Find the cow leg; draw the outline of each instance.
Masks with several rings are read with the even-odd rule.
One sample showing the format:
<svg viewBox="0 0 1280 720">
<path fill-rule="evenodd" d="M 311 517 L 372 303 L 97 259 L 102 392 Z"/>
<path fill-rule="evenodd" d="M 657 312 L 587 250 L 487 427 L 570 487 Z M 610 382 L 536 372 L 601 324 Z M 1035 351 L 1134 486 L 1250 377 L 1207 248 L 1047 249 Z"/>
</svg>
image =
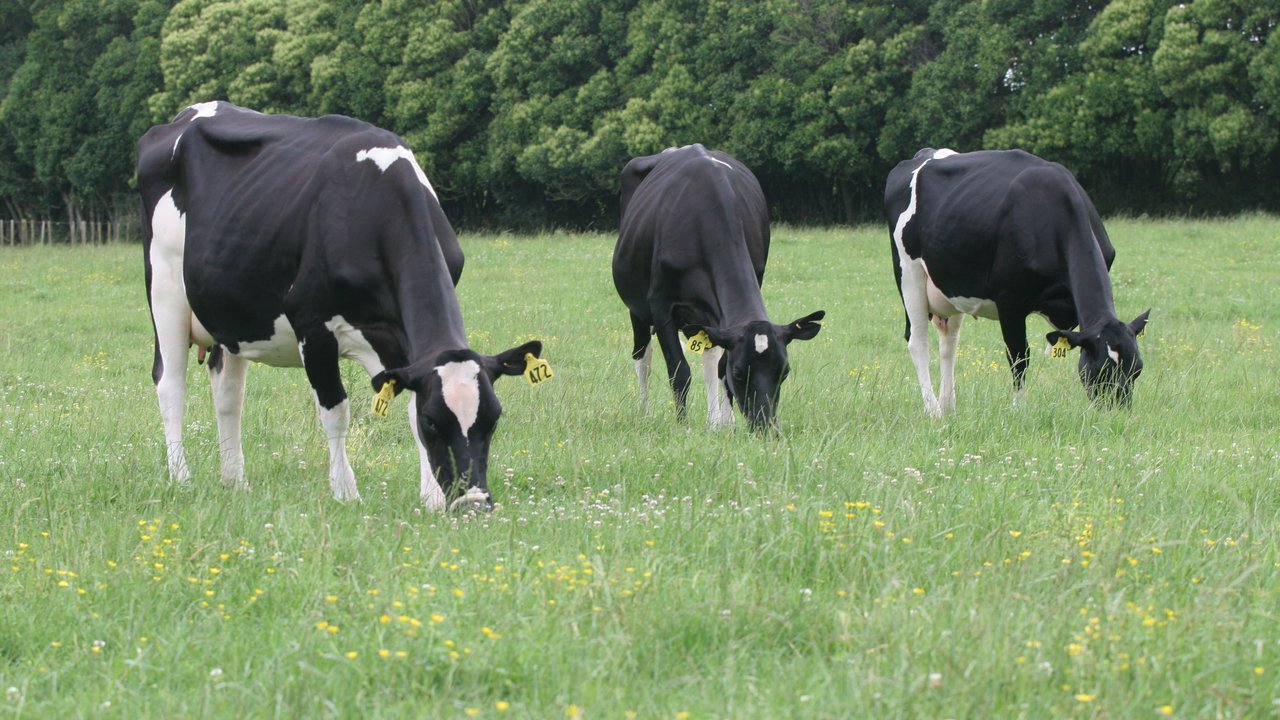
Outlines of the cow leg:
<svg viewBox="0 0 1280 720">
<path fill-rule="evenodd" d="M 715 347 L 704 352 L 702 356 L 703 375 L 706 392 L 710 426 L 714 428 L 726 427 L 732 424 L 733 420 L 732 409 L 725 392 L 724 385 L 719 376 L 719 369 L 721 358 L 724 352 L 723 348 Z"/>
<path fill-rule="evenodd" d="M 223 348 L 215 348 L 215 354 L 209 359 L 208 370 L 217 419 L 222 482 L 240 489 L 247 489 L 241 438 L 241 422 L 245 392 L 245 383 L 249 361 L 242 357 L 228 352 Z"/>
<path fill-rule="evenodd" d="M 667 365 L 668 375 L 673 392 L 679 418 L 684 421 L 686 415 L 686 400 L 691 378 L 691 373 L 680 344 L 678 331 L 669 319 L 665 324 L 656 326 L 656 335 Z"/>
<path fill-rule="evenodd" d="M 418 419 L 418 393 L 410 391 L 408 407 L 409 424 L 418 448 L 420 460 L 420 500 L 428 510 L 443 511 L 446 506 L 446 498 L 431 466 L 428 451 L 422 439 Z"/>
<path fill-rule="evenodd" d="M 329 451 L 329 479 L 333 495 L 338 501 L 360 500 L 354 474 L 349 462 L 345 446 L 349 425 L 349 401 L 341 380 L 338 364 L 339 354 L 337 341 L 333 334 L 323 329 L 302 334 L 299 349 L 307 375 L 312 387 L 319 420 L 325 433 Z"/>
<path fill-rule="evenodd" d="M 1025 325 L 1026 313 L 1014 310 L 1005 310 L 1005 305 L 998 305 L 999 319 L 1002 333 L 1006 346 L 1006 352 L 1013 376 L 1015 406 L 1021 405 L 1025 394 L 1024 383 L 1030 355 L 1026 335 Z"/>
<path fill-rule="evenodd" d="M 642 412 L 647 412 L 648 385 L 651 372 L 652 356 L 652 328 L 649 323 L 632 313 L 630 317 L 633 331 L 633 348 L 631 356 L 634 362 L 639 388 L 639 404 Z"/>
<path fill-rule="evenodd" d="M 939 401 L 942 412 L 947 413 L 953 411 L 955 407 L 955 398 L 954 375 L 956 354 L 961 327 L 964 315 L 956 315 L 948 318 L 937 318 L 939 331 L 939 358 L 940 380 Z"/>
<path fill-rule="evenodd" d="M 934 418 L 942 418 L 943 409 L 933 390 L 930 369 L 930 353 L 928 332 L 929 318 L 927 291 L 928 278 L 922 263 L 915 261 L 908 261 L 902 268 L 901 293 L 909 324 L 908 349 L 917 374 L 922 396 L 927 414 Z"/>
</svg>

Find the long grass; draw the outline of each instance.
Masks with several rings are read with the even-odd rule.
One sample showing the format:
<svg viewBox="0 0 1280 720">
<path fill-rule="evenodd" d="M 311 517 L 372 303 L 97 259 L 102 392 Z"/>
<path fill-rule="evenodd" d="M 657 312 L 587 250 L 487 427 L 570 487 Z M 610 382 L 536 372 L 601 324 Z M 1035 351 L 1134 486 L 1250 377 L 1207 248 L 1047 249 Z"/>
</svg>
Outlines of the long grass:
<svg viewBox="0 0 1280 720">
<path fill-rule="evenodd" d="M 884 228 L 777 229 L 763 291 L 775 323 L 827 309 L 821 335 L 791 348 L 793 374 L 783 389 L 776 437 L 708 430 L 697 377 L 687 425 L 677 422 L 658 359 L 647 416 L 638 410 L 626 312 L 610 286 L 610 235 L 466 236 L 461 299 L 472 346 L 489 354 L 540 337 L 557 377 L 535 389 L 512 377 L 497 387 L 506 409 L 493 444 L 490 482 L 501 508 L 486 517 L 437 516 L 418 509 L 417 460 L 402 407 L 385 420 L 357 411 L 349 445 L 364 501 L 343 506 L 328 495 L 325 445 L 302 373 L 255 366 L 250 373 L 244 432 L 251 491 L 229 490 L 218 481 L 216 436 L 203 368 L 191 367 L 187 437 L 193 482 L 169 485 L 150 369 L 153 348 L 138 246 L 0 250 L 0 714 L 18 717 L 440 717 L 445 718 L 1272 717 L 1280 691 L 1280 459 L 1278 455 L 1280 218 L 1251 215 L 1224 221 L 1113 220 L 1108 226 L 1119 254 L 1111 275 L 1123 319 L 1153 308 L 1142 348 L 1146 368 L 1127 411 L 1091 408 L 1070 363 L 1033 354 L 1025 404 L 1015 408 L 997 323 L 969 320 L 960 343 L 957 411 L 942 422 L 926 419 L 904 341 Z M 354 365 L 343 371 L 356 408 L 367 407 L 372 389 Z M 1034 316 L 1027 323 L 1034 344 L 1050 329 Z"/>
</svg>

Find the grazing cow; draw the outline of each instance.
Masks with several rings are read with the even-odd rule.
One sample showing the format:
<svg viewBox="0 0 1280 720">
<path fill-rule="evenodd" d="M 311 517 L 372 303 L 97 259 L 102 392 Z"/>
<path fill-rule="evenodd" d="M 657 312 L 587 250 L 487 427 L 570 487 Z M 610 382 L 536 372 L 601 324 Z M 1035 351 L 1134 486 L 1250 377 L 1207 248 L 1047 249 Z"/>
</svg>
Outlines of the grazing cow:
<svg viewBox="0 0 1280 720">
<path fill-rule="evenodd" d="M 884 193 L 896 278 L 907 317 L 907 340 L 928 414 L 937 418 L 954 408 L 954 363 L 961 322 L 965 314 L 999 320 L 1014 380 L 1015 402 L 1021 399 L 1029 354 L 1024 320 L 1031 312 L 1041 313 L 1057 330 L 1047 334 L 1048 342 L 1080 349 L 1079 372 L 1089 396 L 1096 400 L 1127 403 L 1142 365 L 1136 337 L 1146 325 L 1149 310 L 1127 325 L 1116 318 L 1108 272 L 1115 254 L 1095 207 L 1072 174 L 1064 167 L 1018 150 L 963 153 L 925 148 L 890 171 Z M 940 397 L 934 396 L 929 370 L 928 323 L 931 317 L 939 330 Z"/>
<path fill-rule="evenodd" d="M 387 398 L 408 390 L 410 422 L 421 460 L 420 496 L 427 508 L 442 509 L 457 480 L 469 503 L 488 504 L 487 451 L 502 408 L 491 384 L 501 375 L 520 375 L 528 355 L 539 356 L 542 347 L 536 340 L 491 357 L 470 350 L 454 288 L 462 269 L 463 255 L 432 187 L 410 150 L 393 134 L 354 119 L 332 115 L 315 119 L 264 115 L 220 101 L 187 107 L 169 124 L 152 127 L 138 143 L 138 174 L 142 205 L 146 283 L 156 342 L 153 372 L 165 433 L 170 478 L 183 483 L 190 477 L 182 443 L 188 346 L 213 347 L 208 366 L 217 418 L 223 481 L 245 486 L 240 426 L 248 361 L 305 369 L 329 447 L 329 480 L 335 499 L 360 499 L 345 447 L 350 406 L 339 372 L 339 357 L 360 362 Z"/>
<path fill-rule="evenodd" d="M 681 331 L 691 338 L 704 331 L 714 347 L 701 355 L 711 424 L 718 427 L 732 423 L 732 403 L 736 403 L 754 430 L 766 426 L 774 420 L 779 388 L 789 371 L 786 345 L 793 340 L 810 340 L 820 331 L 821 310 L 784 326 L 769 322 L 760 291 L 770 241 L 768 213 L 761 188 L 750 170 L 731 156 L 696 144 L 630 160 L 621 173 L 621 231 L 613 259 L 613 276 L 618 293 L 630 311 L 634 342 L 632 355 L 639 381 L 641 407 L 645 407 L 652 354 L 651 336 L 655 334 L 664 355 L 678 410 L 683 419 L 690 374 L 677 334 Z"/>
</svg>

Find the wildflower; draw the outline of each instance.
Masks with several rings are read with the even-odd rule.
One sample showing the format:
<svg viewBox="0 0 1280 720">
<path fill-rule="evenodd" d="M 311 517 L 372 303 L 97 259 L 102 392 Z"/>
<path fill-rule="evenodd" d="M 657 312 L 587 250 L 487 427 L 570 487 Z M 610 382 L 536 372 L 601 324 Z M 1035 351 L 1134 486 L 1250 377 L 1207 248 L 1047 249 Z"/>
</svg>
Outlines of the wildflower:
<svg viewBox="0 0 1280 720">
<path fill-rule="evenodd" d="M 581 712 L 579 708 L 575 704 L 570 704 L 566 709 L 566 713 L 567 717 L 572 718 L 577 718 L 581 716 Z"/>
<path fill-rule="evenodd" d="M 1156 712 L 1160 715 L 1169 716 L 1174 714 L 1174 706 L 1167 704 L 1157 708 Z"/>
<path fill-rule="evenodd" d="M 1086 703 L 1091 702 L 1096 699 L 1096 695 L 1088 694 L 1084 693 L 1080 693 L 1074 696 L 1076 700 L 1082 703 Z"/>
<path fill-rule="evenodd" d="M 495 703 L 495 709 L 500 713 L 508 711 L 510 707 L 509 703 L 505 701 L 500 700 Z"/>
<path fill-rule="evenodd" d="M 477 717 L 480 713 L 480 709 L 473 707 L 469 707 L 464 710 L 464 713 L 469 717 Z"/>
<path fill-rule="evenodd" d="M 358 655 L 357 651 L 352 650 L 345 653 L 344 656 L 349 660 L 353 660 L 357 659 Z"/>
</svg>

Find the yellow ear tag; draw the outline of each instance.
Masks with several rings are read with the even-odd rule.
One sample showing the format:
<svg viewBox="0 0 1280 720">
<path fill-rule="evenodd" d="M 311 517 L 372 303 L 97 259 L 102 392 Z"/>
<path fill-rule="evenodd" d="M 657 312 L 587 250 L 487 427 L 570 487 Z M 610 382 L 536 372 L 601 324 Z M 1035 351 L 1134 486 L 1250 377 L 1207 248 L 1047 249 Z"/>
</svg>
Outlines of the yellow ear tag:
<svg viewBox="0 0 1280 720">
<path fill-rule="evenodd" d="M 704 330 L 700 330 L 698 333 L 688 339 L 687 346 L 689 350 L 701 355 L 706 351 L 716 347 Z"/>
<path fill-rule="evenodd" d="M 1066 338 L 1060 336 L 1056 343 L 1050 347 L 1050 356 L 1055 359 L 1064 359 L 1068 357 L 1068 353 L 1071 347 Z"/>
<path fill-rule="evenodd" d="M 526 367 L 523 374 L 531 386 L 535 386 L 553 378 L 554 374 L 549 364 L 546 360 L 535 357 L 532 353 L 526 353 L 525 357 L 526 363 Z"/>
<path fill-rule="evenodd" d="M 387 417 L 389 406 L 395 395 L 394 388 L 395 384 L 395 380 L 389 380 L 383 384 L 380 390 L 373 398 L 371 412 L 378 417 Z"/>
</svg>

